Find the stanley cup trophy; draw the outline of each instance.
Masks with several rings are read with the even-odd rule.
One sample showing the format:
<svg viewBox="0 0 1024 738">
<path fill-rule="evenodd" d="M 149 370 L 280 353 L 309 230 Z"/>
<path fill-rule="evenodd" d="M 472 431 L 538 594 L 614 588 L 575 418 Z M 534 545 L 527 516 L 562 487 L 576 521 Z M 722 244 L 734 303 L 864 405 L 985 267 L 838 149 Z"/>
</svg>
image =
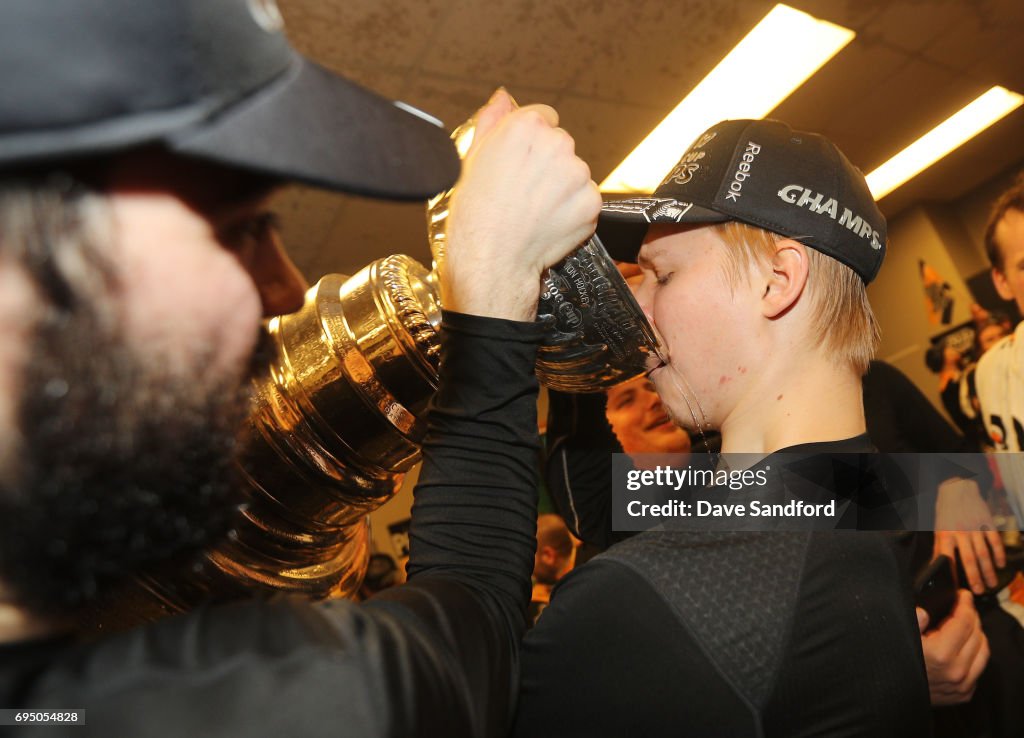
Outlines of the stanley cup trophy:
<svg viewBox="0 0 1024 738">
<path fill-rule="evenodd" d="M 308 293 L 300 311 L 271 319 L 268 326 L 276 352 L 266 372 L 254 381 L 254 405 L 244 434 L 243 497 L 227 538 L 196 561 L 139 576 L 98 618 L 98 627 L 114 628 L 190 609 L 203 601 L 288 593 L 315 599 L 353 596 L 365 573 L 370 549 L 368 515 L 395 494 L 402 475 L 418 462 L 427 406 L 438 385 L 440 305 L 436 271 L 446 256 L 445 229 L 450 191 L 428 203 L 428 229 L 436 268 L 432 273 L 408 256 L 395 255 L 373 262 L 353 276 L 326 275 Z M 535 369 L 547 387 L 570 392 L 595 392 L 640 374 L 658 361 L 661 352 L 655 334 L 610 258 L 595 236 L 546 273 L 537 317 L 549 326 Z M 471 119 L 452 134 L 463 156 L 475 130 Z"/>
</svg>

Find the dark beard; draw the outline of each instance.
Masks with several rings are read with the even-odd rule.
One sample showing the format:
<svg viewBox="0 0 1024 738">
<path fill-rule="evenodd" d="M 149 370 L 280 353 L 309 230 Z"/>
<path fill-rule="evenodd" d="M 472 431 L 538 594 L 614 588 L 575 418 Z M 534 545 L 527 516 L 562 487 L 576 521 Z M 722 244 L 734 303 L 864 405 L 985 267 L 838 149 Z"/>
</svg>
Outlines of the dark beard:
<svg viewBox="0 0 1024 738">
<path fill-rule="evenodd" d="M 66 314 L 44 318 L 37 332 L 33 355 L 27 369 L 20 418 L 23 447 L 14 485 L 0 491 L 0 577 L 19 605 L 42 616 L 72 613 L 103 595 L 107 589 L 157 564 L 189 559 L 224 536 L 236 505 L 238 434 L 249 408 L 249 383 L 233 378 L 208 379 L 202 372 L 210 364 L 201 356 L 193 356 L 194 378 L 173 377 L 156 361 L 125 345 L 124 340 L 99 328 L 100 321 L 85 315 Z M 253 365 L 266 367 L 265 351 L 257 351 Z"/>
</svg>

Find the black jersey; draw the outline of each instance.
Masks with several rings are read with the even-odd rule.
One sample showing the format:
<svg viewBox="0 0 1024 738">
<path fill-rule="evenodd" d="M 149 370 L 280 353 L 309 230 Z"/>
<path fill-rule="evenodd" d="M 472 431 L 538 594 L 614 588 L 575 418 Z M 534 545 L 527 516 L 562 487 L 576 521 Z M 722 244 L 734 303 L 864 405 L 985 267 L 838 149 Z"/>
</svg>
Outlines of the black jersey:
<svg viewBox="0 0 1024 738">
<path fill-rule="evenodd" d="M 552 446 L 547 483 L 571 527 L 587 538 L 614 546 L 563 579 L 523 647 L 523 675 L 515 736 L 837 736 L 916 736 L 929 734 L 929 698 L 918 629 L 905 570 L 889 538 L 873 532 L 793 533 L 647 531 L 625 539 L 609 530 L 610 433 L 599 419 L 601 399 L 554 397 L 551 412 L 570 410 L 569 415 L 548 421 Z M 866 435 L 842 443 L 802 445 L 801 452 L 844 453 L 870 450 Z"/>
</svg>

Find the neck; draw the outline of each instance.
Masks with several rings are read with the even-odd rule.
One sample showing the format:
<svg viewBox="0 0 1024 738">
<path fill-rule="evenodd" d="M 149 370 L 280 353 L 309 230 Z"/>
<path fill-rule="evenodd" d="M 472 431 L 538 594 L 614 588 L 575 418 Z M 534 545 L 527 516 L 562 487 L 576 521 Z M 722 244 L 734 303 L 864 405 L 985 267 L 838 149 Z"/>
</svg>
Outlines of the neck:
<svg viewBox="0 0 1024 738">
<path fill-rule="evenodd" d="M 813 352 L 805 352 L 781 366 L 768 366 L 758 374 L 734 409 L 722 423 L 723 453 L 770 453 L 799 444 L 839 440 L 863 434 L 866 430 L 863 407 L 861 378 L 848 368 L 838 365 Z"/>
</svg>

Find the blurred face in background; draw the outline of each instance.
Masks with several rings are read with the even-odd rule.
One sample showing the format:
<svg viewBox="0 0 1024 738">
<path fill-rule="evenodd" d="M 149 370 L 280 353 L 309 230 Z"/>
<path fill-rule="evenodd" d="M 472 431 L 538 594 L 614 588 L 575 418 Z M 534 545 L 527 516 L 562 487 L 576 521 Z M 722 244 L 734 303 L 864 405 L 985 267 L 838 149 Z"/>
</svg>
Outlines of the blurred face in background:
<svg viewBox="0 0 1024 738">
<path fill-rule="evenodd" d="M 627 454 L 644 453 L 687 453 L 690 448 L 690 439 L 688 434 L 671 420 L 651 381 L 645 377 L 639 377 L 611 388 L 608 392 L 606 415 L 613 430 Z"/>
<path fill-rule="evenodd" d="M 992 323 L 982 328 L 978 334 L 978 346 L 982 355 L 986 352 L 1001 339 L 1007 335 L 1007 331 L 1003 325 L 999 323 Z"/>
<path fill-rule="evenodd" d="M 1024 212 L 1010 208 L 998 223 L 993 234 L 1002 256 L 1002 269 L 993 269 L 992 274 L 997 291 L 1004 300 L 1014 300 L 1018 308 L 1024 313 Z"/>
</svg>

